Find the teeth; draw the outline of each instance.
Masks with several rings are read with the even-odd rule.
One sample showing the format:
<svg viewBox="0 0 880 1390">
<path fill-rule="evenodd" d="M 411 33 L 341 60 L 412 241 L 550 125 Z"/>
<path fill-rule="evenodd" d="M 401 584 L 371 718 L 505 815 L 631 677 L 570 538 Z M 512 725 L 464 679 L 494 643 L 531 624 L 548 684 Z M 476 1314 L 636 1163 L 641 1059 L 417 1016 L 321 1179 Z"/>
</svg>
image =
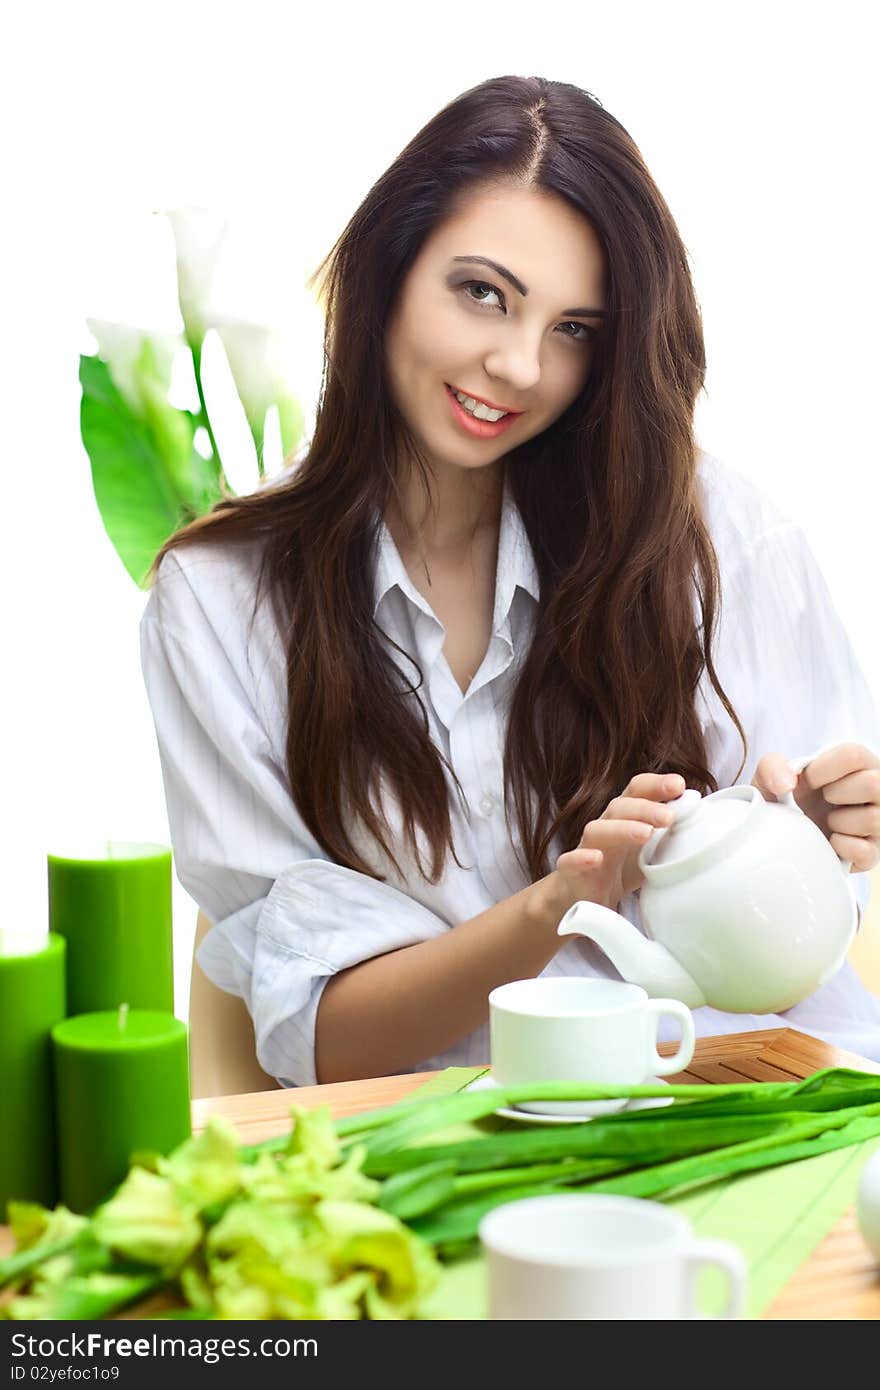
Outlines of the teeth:
<svg viewBox="0 0 880 1390">
<path fill-rule="evenodd" d="M 456 390 L 455 394 L 457 399 L 469 413 L 480 419 L 492 422 L 496 422 L 506 416 L 507 412 L 492 409 Z"/>
</svg>

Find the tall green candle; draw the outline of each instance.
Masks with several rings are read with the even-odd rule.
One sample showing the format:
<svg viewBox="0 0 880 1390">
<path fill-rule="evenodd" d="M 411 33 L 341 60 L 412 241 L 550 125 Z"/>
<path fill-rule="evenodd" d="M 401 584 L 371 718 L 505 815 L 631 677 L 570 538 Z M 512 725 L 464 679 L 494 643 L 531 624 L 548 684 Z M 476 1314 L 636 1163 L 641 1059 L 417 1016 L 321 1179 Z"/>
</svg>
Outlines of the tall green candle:
<svg viewBox="0 0 880 1390">
<path fill-rule="evenodd" d="M 67 939 L 67 1010 L 70 1015 L 116 1008 L 125 1001 L 132 1008 L 173 1012 L 171 850 L 162 845 L 107 841 L 88 852 L 76 854 L 48 854 L 49 927 Z"/>
<path fill-rule="evenodd" d="M 69 1017 L 56 1024 L 51 1033 L 54 1064 L 60 1191 L 61 1200 L 74 1212 L 85 1212 L 104 1199 L 127 1174 L 130 1157 L 137 1151 L 168 1153 L 189 1136 L 191 1129 L 186 1025 L 169 1014 L 123 1007 L 119 1009 Z"/>
<path fill-rule="evenodd" d="M 44 932 L 33 942 L 0 940 L 0 1092 L 2 1096 L 2 1117 L 0 1121 L 0 1220 L 5 1219 L 6 1202 L 11 1199 L 32 1200 L 51 1207 L 57 1201 L 57 1179 L 55 1159 L 55 1132 L 50 1041 L 50 1029 L 65 1015 L 65 943 L 62 937 Z"/>
</svg>

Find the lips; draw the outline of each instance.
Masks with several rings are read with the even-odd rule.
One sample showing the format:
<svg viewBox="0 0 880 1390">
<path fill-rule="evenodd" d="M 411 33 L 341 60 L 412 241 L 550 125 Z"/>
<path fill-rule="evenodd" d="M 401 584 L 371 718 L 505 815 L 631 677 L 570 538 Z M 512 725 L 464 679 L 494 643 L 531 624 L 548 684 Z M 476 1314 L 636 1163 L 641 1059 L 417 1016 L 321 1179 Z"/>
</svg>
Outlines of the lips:
<svg viewBox="0 0 880 1390">
<path fill-rule="evenodd" d="M 453 392 L 457 391 L 478 403 L 481 403 L 491 409 L 504 411 L 506 414 L 515 416 L 524 413 L 521 411 L 516 411 L 506 406 L 486 398 L 482 398 L 464 388 L 449 384 L 449 389 Z"/>
<path fill-rule="evenodd" d="M 497 421 L 483 420 L 469 413 L 458 400 L 451 385 L 444 385 L 444 389 L 451 408 L 453 419 L 458 429 L 476 439 L 487 440 L 496 438 L 513 425 L 522 412 L 507 413 Z M 489 407 L 497 410 L 502 407 Z"/>
</svg>

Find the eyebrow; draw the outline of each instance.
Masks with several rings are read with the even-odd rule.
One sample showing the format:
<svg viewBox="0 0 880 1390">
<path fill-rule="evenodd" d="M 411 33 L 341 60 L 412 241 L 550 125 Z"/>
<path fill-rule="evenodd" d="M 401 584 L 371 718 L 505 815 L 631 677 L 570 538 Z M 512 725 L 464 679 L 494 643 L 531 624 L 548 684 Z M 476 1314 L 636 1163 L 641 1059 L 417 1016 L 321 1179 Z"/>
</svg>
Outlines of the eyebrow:
<svg viewBox="0 0 880 1390">
<path fill-rule="evenodd" d="M 478 255 L 463 255 L 452 258 L 456 262 L 466 262 L 486 265 L 492 269 L 510 284 L 524 297 L 528 296 L 529 290 L 514 273 L 502 265 L 489 258 Z M 607 310 L 587 307 L 578 307 L 561 310 L 563 316 L 580 317 L 607 317 Z"/>
</svg>

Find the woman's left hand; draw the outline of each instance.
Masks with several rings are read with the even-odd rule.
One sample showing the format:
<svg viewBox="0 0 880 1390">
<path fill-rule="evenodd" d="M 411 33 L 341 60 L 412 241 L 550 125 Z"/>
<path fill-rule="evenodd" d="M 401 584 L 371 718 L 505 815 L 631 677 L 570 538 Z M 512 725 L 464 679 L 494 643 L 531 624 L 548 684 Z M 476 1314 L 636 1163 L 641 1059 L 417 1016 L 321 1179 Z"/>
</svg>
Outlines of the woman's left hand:
<svg viewBox="0 0 880 1390">
<path fill-rule="evenodd" d="M 792 790 L 798 805 L 824 833 L 839 856 L 851 863 L 854 872 L 870 871 L 880 862 L 880 757 L 861 745 L 847 743 L 823 751 L 798 775 L 793 772 L 787 757 L 777 753 L 766 754 L 758 763 L 753 783 L 769 801 Z"/>
</svg>

